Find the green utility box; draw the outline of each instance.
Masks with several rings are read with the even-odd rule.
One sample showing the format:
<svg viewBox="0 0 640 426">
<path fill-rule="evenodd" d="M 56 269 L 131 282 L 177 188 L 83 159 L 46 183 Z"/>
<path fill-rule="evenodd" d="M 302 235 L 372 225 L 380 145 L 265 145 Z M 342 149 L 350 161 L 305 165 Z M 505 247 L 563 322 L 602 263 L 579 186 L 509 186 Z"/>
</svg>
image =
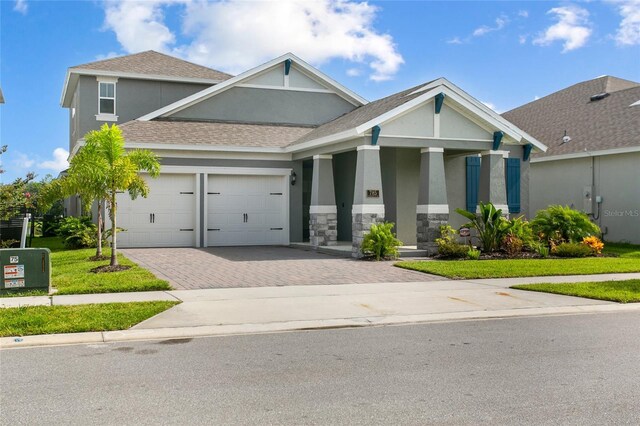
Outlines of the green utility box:
<svg viewBox="0 0 640 426">
<path fill-rule="evenodd" d="M 44 290 L 49 291 L 51 279 L 51 273 L 50 250 L 45 248 L 26 248 L 22 249 L 0 249 L 0 272 L 1 276 L 0 285 L 0 294 L 23 291 L 34 290 Z"/>
</svg>

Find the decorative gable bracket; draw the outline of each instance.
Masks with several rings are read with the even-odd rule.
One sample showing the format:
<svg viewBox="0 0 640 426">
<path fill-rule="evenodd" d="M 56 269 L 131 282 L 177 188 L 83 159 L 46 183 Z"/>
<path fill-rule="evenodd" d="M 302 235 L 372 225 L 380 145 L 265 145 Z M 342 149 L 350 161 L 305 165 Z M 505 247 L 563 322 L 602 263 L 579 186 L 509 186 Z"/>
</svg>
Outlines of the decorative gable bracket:
<svg viewBox="0 0 640 426">
<path fill-rule="evenodd" d="M 441 92 L 435 96 L 435 114 L 440 114 L 441 108 L 442 108 L 445 96 L 445 94 Z"/>
<path fill-rule="evenodd" d="M 501 131 L 495 131 L 493 135 L 493 146 L 492 148 L 494 151 L 499 149 L 502 142 L 502 137 L 503 139 L 504 133 Z"/>
</svg>

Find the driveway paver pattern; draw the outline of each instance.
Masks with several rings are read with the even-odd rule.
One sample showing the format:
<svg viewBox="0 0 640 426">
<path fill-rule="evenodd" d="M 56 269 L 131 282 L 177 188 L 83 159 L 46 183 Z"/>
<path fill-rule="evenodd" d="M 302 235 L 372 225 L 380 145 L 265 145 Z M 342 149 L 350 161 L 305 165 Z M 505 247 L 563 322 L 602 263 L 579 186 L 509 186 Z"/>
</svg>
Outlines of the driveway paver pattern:
<svg viewBox="0 0 640 426">
<path fill-rule="evenodd" d="M 195 289 L 288 286 L 293 285 L 356 284 L 394 282 L 415 282 L 437 280 L 444 280 L 440 277 L 394 267 L 392 262 L 383 262 L 361 261 L 281 246 L 244 246 L 238 247 L 195 248 L 132 248 L 120 250 L 125 256 L 154 273 L 158 278 L 165 279 L 176 289 Z"/>
</svg>

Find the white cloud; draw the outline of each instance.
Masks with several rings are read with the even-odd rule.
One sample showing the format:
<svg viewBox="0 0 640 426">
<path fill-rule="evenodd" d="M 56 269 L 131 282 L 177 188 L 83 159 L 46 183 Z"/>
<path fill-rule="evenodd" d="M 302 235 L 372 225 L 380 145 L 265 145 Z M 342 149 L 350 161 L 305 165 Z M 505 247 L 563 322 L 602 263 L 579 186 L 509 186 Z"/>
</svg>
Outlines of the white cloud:
<svg viewBox="0 0 640 426">
<path fill-rule="evenodd" d="M 503 15 L 495 19 L 495 26 L 491 27 L 486 25 L 484 25 L 474 30 L 472 34 L 474 37 L 478 37 L 486 35 L 488 33 L 501 30 L 506 26 L 509 21 L 506 16 Z"/>
<path fill-rule="evenodd" d="M 617 32 L 615 38 L 618 45 L 636 45 L 640 44 L 640 1 L 637 0 L 633 1 L 627 1 L 619 4 L 619 12 L 623 19 L 621 21 Z"/>
<path fill-rule="evenodd" d="M 122 55 L 117 52 L 112 51 L 105 54 L 100 54 L 96 55 L 95 59 L 96 61 L 109 59 Z"/>
<path fill-rule="evenodd" d="M 69 164 L 67 160 L 69 155 L 69 152 L 63 148 L 58 147 L 53 152 L 53 159 L 51 160 L 44 161 L 38 164 L 38 168 L 42 169 L 51 170 L 56 172 L 60 172 L 68 168 Z"/>
<path fill-rule="evenodd" d="M 356 77 L 361 75 L 361 70 L 357 68 L 351 68 L 346 71 L 347 76 Z"/>
<path fill-rule="evenodd" d="M 455 36 L 457 37 L 455 37 L 451 39 L 447 40 L 447 44 L 454 44 L 456 45 L 463 44 L 463 42 L 460 38 L 460 37 Z"/>
<path fill-rule="evenodd" d="M 528 18 L 529 16 L 529 12 L 526 10 L 522 10 L 518 11 L 518 17 Z"/>
<path fill-rule="evenodd" d="M 541 99 L 540 98 L 540 96 L 536 95 L 534 97 L 534 101 Z"/>
<path fill-rule="evenodd" d="M 503 112 L 502 111 L 498 110 L 495 104 L 491 102 L 487 102 L 481 101 L 483 104 L 495 112 L 499 114 Z"/>
<path fill-rule="evenodd" d="M 574 5 L 561 7 L 553 8 L 546 13 L 555 15 L 556 23 L 548 28 L 533 41 L 534 44 L 544 46 L 549 45 L 555 41 L 563 41 L 563 53 L 582 47 L 586 44 L 592 32 L 589 20 L 589 13 L 587 10 Z"/>
<path fill-rule="evenodd" d="M 20 13 L 24 15 L 26 15 L 28 11 L 28 4 L 26 0 L 16 0 L 15 3 L 13 10 Z"/>
<path fill-rule="evenodd" d="M 105 2 L 105 27 L 114 31 L 123 49 L 130 53 L 152 49 L 177 55 L 194 62 L 232 73 L 239 73 L 289 51 L 316 65 L 338 58 L 359 64 L 367 64 L 371 70 L 370 78 L 376 82 L 392 78 L 404 61 L 390 35 L 377 31 L 373 24 L 379 8 L 366 2 L 344 0 L 292 1 L 271 1 L 249 2 L 241 0 L 232 0 L 213 2 L 178 0 L 150 0 L 142 2 Z M 177 45 L 175 33 L 165 24 L 164 13 L 167 6 L 178 4 L 182 6 L 181 22 L 184 35 L 188 40 L 186 44 Z"/>
<path fill-rule="evenodd" d="M 20 169 L 28 169 L 34 165 L 35 161 L 25 154 L 24 154 L 20 152 L 16 151 L 13 153 L 13 157 L 12 162 L 14 166 Z"/>
<path fill-rule="evenodd" d="M 521 44 L 525 44 L 527 41 L 527 35 L 519 35 L 518 40 L 520 45 Z"/>
</svg>

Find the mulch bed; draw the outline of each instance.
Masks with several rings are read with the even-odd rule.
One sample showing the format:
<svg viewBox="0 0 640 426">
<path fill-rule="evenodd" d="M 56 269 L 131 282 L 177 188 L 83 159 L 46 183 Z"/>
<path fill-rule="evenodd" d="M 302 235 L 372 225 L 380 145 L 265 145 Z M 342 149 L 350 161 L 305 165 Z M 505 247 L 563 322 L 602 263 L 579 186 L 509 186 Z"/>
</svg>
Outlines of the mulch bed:
<svg viewBox="0 0 640 426">
<path fill-rule="evenodd" d="M 102 255 L 100 256 L 92 256 L 88 259 L 91 261 L 102 261 L 110 259 L 110 256 Z"/>
<path fill-rule="evenodd" d="M 100 273 L 117 272 L 127 270 L 131 268 L 131 266 L 121 265 L 114 266 L 108 265 L 105 265 L 94 268 L 89 271 L 95 273 Z"/>
</svg>

